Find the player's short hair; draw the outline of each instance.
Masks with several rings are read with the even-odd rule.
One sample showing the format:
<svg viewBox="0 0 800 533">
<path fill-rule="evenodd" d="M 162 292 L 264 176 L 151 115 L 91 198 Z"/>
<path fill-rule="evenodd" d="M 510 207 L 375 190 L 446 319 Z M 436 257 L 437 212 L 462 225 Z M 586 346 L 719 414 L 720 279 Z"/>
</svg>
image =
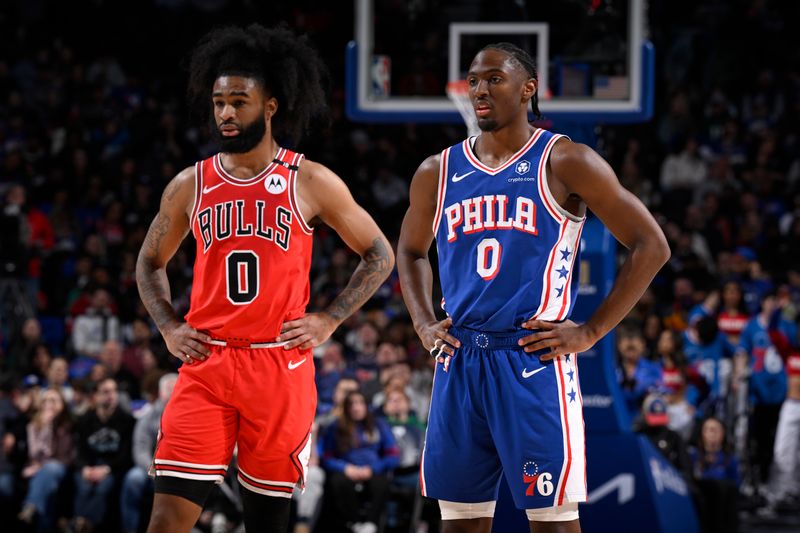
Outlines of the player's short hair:
<svg viewBox="0 0 800 533">
<path fill-rule="evenodd" d="M 210 118 L 212 110 L 211 97 L 213 85 L 220 76 L 231 75 L 253 78 L 259 82 L 267 94 L 275 98 L 279 104 L 278 112 L 271 118 L 274 137 L 288 138 L 297 143 L 315 118 L 323 120 L 327 118 L 326 89 L 329 79 L 326 67 L 305 36 L 298 36 L 283 25 L 268 29 L 258 24 L 251 24 L 245 28 L 233 26 L 212 30 L 202 38 L 192 52 L 189 67 L 188 97 L 192 106 L 204 120 Z"/>
<path fill-rule="evenodd" d="M 480 52 L 490 49 L 502 51 L 511 57 L 526 73 L 529 77 L 537 81 L 538 85 L 538 73 L 535 62 L 531 55 L 526 51 L 519 47 L 509 42 L 500 42 L 487 45 Z M 538 107 L 538 86 L 537 90 L 534 94 L 531 100 L 532 110 L 537 119 L 542 117 Z"/>
</svg>

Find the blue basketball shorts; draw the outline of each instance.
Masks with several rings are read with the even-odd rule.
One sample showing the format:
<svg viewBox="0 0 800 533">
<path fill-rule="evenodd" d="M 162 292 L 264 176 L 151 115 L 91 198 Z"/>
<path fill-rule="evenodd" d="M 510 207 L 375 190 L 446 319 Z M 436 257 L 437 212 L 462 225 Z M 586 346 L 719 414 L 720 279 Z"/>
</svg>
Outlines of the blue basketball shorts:
<svg viewBox="0 0 800 533">
<path fill-rule="evenodd" d="M 496 500 L 501 476 L 505 473 L 516 507 L 522 509 L 536 509 L 586 501 L 585 435 L 576 356 L 572 354 L 541 363 L 539 353 L 526 353 L 516 344 L 519 339 L 534 332 L 527 330 L 499 334 L 452 327 L 449 332 L 461 342 L 446 371 L 443 364 L 436 365 L 428 427 L 420 471 L 422 494 L 430 498 L 463 503 L 476 503 Z"/>
</svg>

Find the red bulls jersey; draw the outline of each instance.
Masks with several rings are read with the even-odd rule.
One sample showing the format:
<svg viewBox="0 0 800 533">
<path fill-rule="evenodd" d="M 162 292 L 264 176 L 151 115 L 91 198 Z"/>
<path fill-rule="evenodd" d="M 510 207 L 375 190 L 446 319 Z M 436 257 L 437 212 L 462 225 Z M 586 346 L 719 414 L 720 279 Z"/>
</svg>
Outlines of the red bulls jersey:
<svg viewBox="0 0 800 533">
<path fill-rule="evenodd" d="M 303 316 L 309 297 L 309 274 L 312 245 L 312 233 L 299 211 L 296 193 L 297 170 L 303 155 L 280 148 L 273 162 L 251 179 L 239 179 L 224 171 L 219 154 L 196 164 L 196 182 L 195 203 L 191 218 L 191 227 L 197 246 L 190 310 L 185 318 L 191 326 L 221 340 L 261 342 L 272 340 L 279 334 L 282 322 Z"/>
</svg>

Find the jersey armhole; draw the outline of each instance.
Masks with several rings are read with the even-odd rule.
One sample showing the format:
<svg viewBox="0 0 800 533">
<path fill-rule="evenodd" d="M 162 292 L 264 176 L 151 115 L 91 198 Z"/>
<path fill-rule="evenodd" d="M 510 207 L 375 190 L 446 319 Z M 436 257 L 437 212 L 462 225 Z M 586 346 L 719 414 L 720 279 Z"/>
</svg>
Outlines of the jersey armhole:
<svg viewBox="0 0 800 533">
<path fill-rule="evenodd" d="M 195 163 L 195 186 L 194 201 L 189 222 L 191 231 L 194 235 L 194 222 L 195 220 L 202 201 L 202 191 L 203 183 L 202 168 L 203 166 L 202 161 Z"/>
<path fill-rule="evenodd" d="M 313 228 L 309 227 L 302 214 L 299 208 L 299 204 L 297 198 L 297 189 L 296 185 L 299 168 L 301 162 L 304 158 L 304 155 L 295 153 L 290 165 L 296 168 L 289 171 L 289 203 L 302 231 L 308 235 L 313 235 Z"/>
<path fill-rule="evenodd" d="M 585 216 L 581 217 L 576 216 L 565 209 L 555 200 L 549 188 L 546 169 L 550 154 L 554 146 L 559 139 L 563 138 L 570 139 L 566 136 L 561 134 L 554 134 L 545 147 L 539 162 L 538 176 L 539 190 L 546 209 L 551 216 L 560 224 L 564 223 L 565 219 L 579 224 L 585 220 Z"/>
<path fill-rule="evenodd" d="M 446 148 L 441 154 L 440 159 L 439 172 L 437 188 L 436 208 L 432 228 L 433 235 L 435 237 L 440 223 L 443 210 L 443 206 L 446 194 L 447 182 L 447 177 L 448 157 L 450 148 Z"/>
</svg>

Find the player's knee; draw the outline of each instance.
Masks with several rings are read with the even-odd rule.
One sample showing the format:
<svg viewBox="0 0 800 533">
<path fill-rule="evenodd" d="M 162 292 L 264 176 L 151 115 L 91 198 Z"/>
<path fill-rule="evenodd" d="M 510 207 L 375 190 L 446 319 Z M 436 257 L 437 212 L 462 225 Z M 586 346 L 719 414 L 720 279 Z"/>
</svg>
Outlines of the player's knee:
<svg viewBox="0 0 800 533">
<path fill-rule="evenodd" d="M 441 511 L 442 520 L 460 520 L 482 518 L 492 518 L 494 515 L 496 503 L 495 501 L 472 503 L 450 502 L 452 501 L 439 500 L 440 511 Z"/>
<path fill-rule="evenodd" d="M 165 505 L 160 505 L 154 502 L 147 533 L 165 533 L 182 531 L 185 520 L 179 510 L 173 506 Z"/>
</svg>

